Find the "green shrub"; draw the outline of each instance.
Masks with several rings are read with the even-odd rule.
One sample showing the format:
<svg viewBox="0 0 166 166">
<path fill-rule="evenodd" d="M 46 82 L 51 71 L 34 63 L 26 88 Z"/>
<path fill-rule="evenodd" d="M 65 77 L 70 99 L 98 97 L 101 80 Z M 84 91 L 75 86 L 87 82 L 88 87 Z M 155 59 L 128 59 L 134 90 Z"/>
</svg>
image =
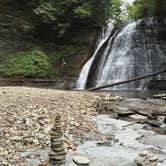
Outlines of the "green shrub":
<svg viewBox="0 0 166 166">
<path fill-rule="evenodd" d="M 57 68 L 60 62 L 61 64 L 62 59 L 65 59 L 65 61 L 72 60 L 72 59 L 73 58 L 69 59 L 68 58 L 81 55 L 86 50 L 85 45 L 79 44 L 81 45 L 78 44 L 74 45 L 58 45 L 52 50 L 49 48 L 44 47 L 46 48 L 44 49 L 48 51 L 43 51 L 39 48 L 17 53 L 18 54 L 9 55 L 7 59 L 1 64 L 0 65 L 0 75 L 3 76 L 7 76 L 12 77 L 16 76 L 21 77 L 27 77 L 36 78 L 52 76 L 59 76 L 61 68 Z"/>
<path fill-rule="evenodd" d="M 45 77 L 49 75 L 52 70 L 52 67 L 48 60 L 48 58 L 46 54 L 41 51 L 37 49 L 36 49 L 24 52 L 17 53 L 19 54 L 9 56 L 9 59 L 2 64 L 0 66 L 0 74 L 4 76 L 16 76 L 33 77 Z"/>
</svg>

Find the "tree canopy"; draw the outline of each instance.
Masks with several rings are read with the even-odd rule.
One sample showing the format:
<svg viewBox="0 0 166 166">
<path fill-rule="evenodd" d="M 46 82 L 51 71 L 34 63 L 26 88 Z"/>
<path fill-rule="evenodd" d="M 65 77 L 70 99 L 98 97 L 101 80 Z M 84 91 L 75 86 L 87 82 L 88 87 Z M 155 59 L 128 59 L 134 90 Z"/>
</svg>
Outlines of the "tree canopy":
<svg viewBox="0 0 166 166">
<path fill-rule="evenodd" d="M 121 0 L 104 0 L 100 1 L 96 0 L 15 0 L 16 3 L 17 1 L 18 6 L 23 12 L 27 11 L 27 15 L 32 17 L 34 21 L 36 25 L 36 26 L 41 27 L 44 25 L 46 27 L 52 28 L 58 31 L 65 30 L 69 28 L 74 25 L 79 25 L 79 24 L 83 25 L 94 26 L 102 26 L 107 20 L 111 18 L 113 19 L 117 19 L 119 14 L 121 10 L 120 8 L 121 6 Z"/>
<path fill-rule="evenodd" d="M 146 17 L 156 17 L 154 16 L 159 17 L 166 16 L 166 1 L 164 0 L 137 0 L 132 4 L 134 5 L 129 5 L 128 8 L 128 14 L 130 19 L 138 19 Z"/>
</svg>

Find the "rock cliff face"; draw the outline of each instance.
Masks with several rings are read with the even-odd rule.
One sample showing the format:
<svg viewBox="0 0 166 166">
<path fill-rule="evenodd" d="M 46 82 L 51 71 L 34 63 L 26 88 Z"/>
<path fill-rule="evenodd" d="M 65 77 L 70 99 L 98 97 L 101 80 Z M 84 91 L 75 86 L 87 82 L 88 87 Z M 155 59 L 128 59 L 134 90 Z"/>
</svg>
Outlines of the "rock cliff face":
<svg viewBox="0 0 166 166">
<path fill-rule="evenodd" d="M 19 30 L 18 26 L 19 18 L 19 11 L 13 5 L 10 0 L 4 1 L 5 2 L 1 1 L 0 4 L 0 56 L 1 58 L 3 54 L 14 51 L 20 48 L 25 45 L 27 43 L 25 38 L 27 37 L 23 36 Z"/>
<path fill-rule="evenodd" d="M 20 9 L 20 8 L 17 3 L 12 0 L 6 0 L 0 2 L 0 52 L 5 51 L 9 52 L 11 50 L 15 50 L 20 47 L 29 45 L 32 41 L 33 40 L 34 41 L 36 45 L 45 44 L 43 43 L 58 44 L 70 44 L 74 43 L 78 44 L 82 44 L 88 45 L 92 43 L 98 32 L 98 29 L 94 27 L 95 28 L 83 27 L 74 27 L 68 32 L 60 39 L 55 39 L 57 38 L 56 34 L 51 31 L 50 32 L 48 31 L 37 36 L 39 32 L 35 29 L 35 22 L 33 18 L 29 18 L 32 16 L 28 13 L 28 11 Z"/>
<path fill-rule="evenodd" d="M 57 84 L 53 86 L 60 88 L 66 88 L 70 87 L 70 82 L 72 82 L 72 88 L 82 66 L 88 58 L 93 53 L 96 43 L 98 33 L 98 29 L 96 27 L 92 28 L 84 27 L 74 27 L 69 31 L 61 38 L 57 38 L 56 34 L 52 32 L 47 31 L 38 36 L 39 31 L 35 29 L 33 17 L 31 17 L 27 11 L 22 10 L 14 0 L 1 0 L 0 3 L 0 65 L 4 63 L 8 60 L 14 56 L 20 55 L 20 51 L 25 52 L 32 49 L 40 48 L 43 52 L 47 54 L 48 57 L 55 53 L 59 54 L 64 54 L 63 50 L 60 48 L 64 47 L 67 50 L 71 50 L 72 53 L 76 47 L 78 51 L 74 55 L 70 56 L 70 52 L 64 57 L 60 58 L 57 56 L 59 60 L 51 61 L 56 71 L 60 71 L 58 75 L 51 75 L 49 78 L 57 80 Z M 3 79 L 4 80 L 4 84 L 8 85 L 10 84 Z M 65 63 L 64 67 L 61 63 Z M 0 74 L 0 79 L 2 76 Z M 62 50 L 62 53 L 60 51 Z"/>
</svg>

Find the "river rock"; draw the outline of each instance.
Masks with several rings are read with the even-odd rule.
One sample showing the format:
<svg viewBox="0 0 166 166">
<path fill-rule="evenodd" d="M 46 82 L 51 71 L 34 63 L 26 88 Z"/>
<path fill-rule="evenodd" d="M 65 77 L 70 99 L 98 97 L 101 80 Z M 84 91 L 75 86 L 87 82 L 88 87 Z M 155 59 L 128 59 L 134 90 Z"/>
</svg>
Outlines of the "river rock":
<svg viewBox="0 0 166 166">
<path fill-rule="evenodd" d="M 149 151 L 147 150 L 145 150 L 139 154 L 139 156 L 144 157 L 148 155 L 149 153 Z"/>
<path fill-rule="evenodd" d="M 145 154 L 143 155 L 145 156 L 140 156 L 141 154 L 140 154 L 136 157 L 135 162 L 137 166 L 157 166 L 157 164 L 158 158 L 156 157 L 149 157 L 147 152 L 146 151 L 142 153 L 142 155 Z"/>
<path fill-rule="evenodd" d="M 10 139 L 12 141 L 19 142 L 24 138 L 21 136 L 15 136 Z"/>
<path fill-rule="evenodd" d="M 107 101 L 123 101 L 125 99 L 123 97 L 119 96 L 113 96 L 110 94 L 109 94 L 105 96 L 104 100 Z"/>
<path fill-rule="evenodd" d="M 82 156 L 74 155 L 76 156 L 72 156 L 73 161 L 77 164 L 80 165 L 89 165 L 90 163 L 90 162 L 89 158 Z"/>
<path fill-rule="evenodd" d="M 155 156 L 152 157 L 148 159 L 150 160 L 148 161 L 153 162 L 157 162 L 155 161 L 159 160 L 159 158 Z"/>
<path fill-rule="evenodd" d="M 142 115 L 136 114 L 132 115 L 129 116 L 129 117 L 136 120 L 146 120 L 147 118 L 147 117 Z"/>
<path fill-rule="evenodd" d="M 166 93 L 161 94 L 153 95 L 154 99 L 155 98 L 166 100 Z"/>
<path fill-rule="evenodd" d="M 9 164 L 7 160 L 3 160 L 2 163 L 3 166 L 8 166 L 8 164 Z"/>
<path fill-rule="evenodd" d="M 143 166 L 143 163 L 145 163 L 146 158 L 141 156 L 137 156 L 135 160 L 136 165 L 140 166 L 138 165 Z"/>
<path fill-rule="evenodd" d="M 166 125 L 166 115 L 163 121 Z"/>
<path fill-rule="evenodd" d="M 33 143 L 33 139 L 31 138 L 24 138 L 23 141 L 24 144 L 32 144 Z"/>
<path fill-rule="evenodd" d="M 54 142 L 52 142 L 52 146 L 55 147 L 53 146 L 63 145 L 64 142 L 61 138 L 60 140 L 54 140 Z"/>
<path fill-rule="evenodd" d="M 53 163 L 54 160 L 54 162 L 59 161 L 63 161 L 65 159 L 65 155 L 60 155 L 54 154 L 56 155 L 50 155 L 50 161 L 51 159 Z"/>
</svg>

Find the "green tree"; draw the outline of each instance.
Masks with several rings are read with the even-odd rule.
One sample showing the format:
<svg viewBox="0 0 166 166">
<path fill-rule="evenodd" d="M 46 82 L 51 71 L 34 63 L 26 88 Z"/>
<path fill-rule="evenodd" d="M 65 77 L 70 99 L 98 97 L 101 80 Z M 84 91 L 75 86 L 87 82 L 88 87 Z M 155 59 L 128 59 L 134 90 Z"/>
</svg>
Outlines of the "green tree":
<svg viewBox="0 0 166 166">
<path fill-rule="evenodd" d="M 92 14 L 94 20 L 98 23 L 103 24 L 109 19 L 111 19 L 117 21 L 119 16 L 121 13 L 121 8 L 120 8 L 122 3 L 121 0 L 106 0 L 98 1 L 98 2 L 95 0 L 91 0 L 92 6 L 92 12 L 93 16 Z"/>
<path fill-rule="evenodd" d="M 138 19 L 146 17 L 152 17 L 156 16 L 159 17 L 166 16 L 166 1 L 164 0 L 137 0 L 132 4 L 134 5 L 130 5 L 126 8 L 128 9 L 128 14 L 130 19 Z"/>
<path fill-rule="evenodd" d="M 110 13 L 110 18 L 114 20 L 116 24 L 117 23 L 121 23 L 123 21 L 122 16 L 123 14 L 121 8 L 122 4 L 122 0 L 112 0 L 111 3 L 110 8 L 109 6 L 110 10 L 109 9 Z"/>
<path fill-rule="evenodd" d="M 79 24 L 83 25 L 94 26 L 94 25 L 101 26 L 110 18 L 114 19 L 118 17 L 118 15 L 120 12 L 121 0 L 100 0 L 102 1 L 94 0 L 28 0 L 15 0 L 22 11 L 28 13 L 27 15 L 31 17 L 36 25 L 36 27 L 40 28 L 43 27 L 52 28 L 57 31 L 64 31 L 68 29 L 74 25 L 79 25 Z"/>
</svg>

